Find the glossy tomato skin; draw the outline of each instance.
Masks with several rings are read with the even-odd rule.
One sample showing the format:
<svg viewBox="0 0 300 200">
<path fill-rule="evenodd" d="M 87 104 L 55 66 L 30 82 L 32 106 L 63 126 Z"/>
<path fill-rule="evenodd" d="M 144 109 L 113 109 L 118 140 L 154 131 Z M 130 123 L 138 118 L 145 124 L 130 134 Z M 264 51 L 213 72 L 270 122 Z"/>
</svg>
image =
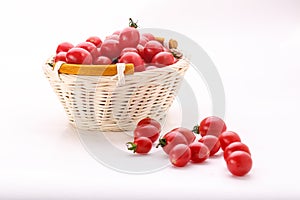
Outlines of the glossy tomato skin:
<svg viewBox="0 0 300 200">
<path fill-rule="evenodd" d="M 252 166 L 252 160 L 251 155 L 244 151 L 234 151 L 227 157 L 226 162 L 228 170 L 234 175 L 237 176 L 243 176 L 247 174 L 251 170 Z"/>
<path fill-rule="evenodd" d="M 194 133 L 190 130 L 186 128 L 182 127 L 177 127 L 179 128 L 175 128 L 172 130 L 170 131 L 177 131 L 181 133 L 186 139 L 188 143 L 189 144 L 195 141 L 196 137 Z"/>
<path fill-rule="evenodd" d="M 172 164 L 177 167 L 183 167 L 190 161 L 191 157 L 191 151 L 188 145 L 184 144 L 178 144 L 172 148 L 169 153 L 169 159 Z"/>
<path fill-rule="evenodd" d="M 99 56 L 105 56 L 111 59 L 113 59 L 119 57 L 121 51 L 119 46 L 119 42 L 116 40 L 108 39 L 110 40 L 105 40 L 102 44 L 99 51 Z"/>
<path fill-rule="evenodd" d="M 145 154 L 146 154 L 151 150 L 152 146 L 152 142 L 149 138 L 145 137 L 138 137 L 140 138 L 135 138 L 133 142 L 128 142 L 127 144 L 128 150 L 133 150 L 134 153 Z"/>
<path fill-rule="evenodd" d="M 162 44 L 157 41 L 153 40 L 149 41 L 145 44 L 144 49 L 144 59 L 147 63 L 151 62 L 152 58 L 157 54 L 164 51 L 164 48 Z"/>
<path fill-rule="evenodd" d="M 189 147 L 191 151 L 191 161 L 195 163 L 201 163 L 208 159 L 210 151 L 209 150 L 207 146 L 200 142 L 197 142 L 197 141 L 190 144 L 189 143 Z"/>
<path fill-rule="evenodd" d="M 55 62 L 62 61 L 62 62 L 66 62 L 66 56 L 67 52 L 58 52 L 60 53 L 56 54 L 55 58 Z"/>
<path fill-rule="evenodd" d="M 57 55 L 59 52 L 68 52 L 72 47 L 73 49 L 74 45 L 68 42 L 64 42 L 60 43 L 57 47 L 56 52 Z"/>
<path fill-rule="evenodd" d="M 219 137 L 219 139 L 221 146 L 222 150 L 226 150 L 224 149 L 230 144 L 234 142 L 241 142 L 241 140 L 238 134 L 232 131 L 227 131 L 223 132 Z"/>
<path fill-rule="evenodd" d="M 250 155 L 251 155 L 250 151 L 247 145 L 243 143 L 239 142 L 234 142 L 230 144 L 225 148 L 223 156 L 226 161 L 228 157 L 232 152 L 237 151 L 244 151 Z"/>
<path fill-rule="evenodd" d="M 93 60 L 93 64 L 96 65 L 108 65 L 112 63 L 112 60 L 109 58 L 105 56 L 101 56 L 97 57 L 97 58 Z"/>
<path fill-rule="evenodd" d="M 215 116 L 211 116 L 204 119 L 200 122 L 199 129 L 199 134 L 200 132 L 201 136 L 210 135 L 214 135 L 218 137 L 219 135 L 227 129 L 225 122 L 220 118 Z"/>
<path fill-rule="evenodd" d="M 188 145 L 188 143 L 186 139 L 180 132 L 176 131 L 171 131 L 167 133 L 160 139 L 159 140 L 159 144 L 156 146 L 162 146 L 163 149 L 166 154 L 169 154 L 172 148 L 178 144 L 183 144 Z"/>
<path fill-rule="evenodd" d="M 200 142 L 206 145 L 208 148 L 210 152 L 209 156 L 212 156 L 216 154 L 219 150 L 221 146 L 220 143 L 219 138 L 213 135 L 206 135 L 204 136 L 198 140 Z"/>
<path fill-rule="evenodd" d="M 94 44 L 97 48 L 101 46 L 102 42 L 102 40 L 97 36 L 92 36 L 88 38 L 87 38 L 86 42 L 90 42 Z"/>
<path fill-rule="evenodd" d="M 160 132 L 160 130 L 151 124 L 144 124 L 146 125 L 137 126 L 134 130 L 134 137 L 135 139 L 141 137 L 148 137 L 153 143 L 158 139 Z"/>
<path fill-rule="evenodd" d="M 139 43 L 140 39 L 140 35 L 139 31 L 135 28 L 131 27 L 126 27 L 120 32 L 119 37 L 119 43 L 121 48 L 129 47 L 133 47 L 136 48 L 136 47 Z"/>
<path fill-rule="evenodd" d="M 105 40 L 114 40 L 119 41 L 119 35 L 113 34 L 114 35 L 110 35 L 105 38 Z"/>
<path fill-rule="evenodd" d="M 84 64 L 88 65 L 92 64 L 93 60 L 92 55 L 86 50 L 82 48 L 76 47 L 74 47 L 68 51 L 66 55 L 66 59 L 67 63 L 72 64 Z"/>
<path fill-rule="evenodd" d="M 127 52 L 122 55 L 122 56 L 119 60 L 120 63 L 130 63 L 134 64 L 134 71 L 137 72 L 145 71 L 145 64 L 143 60 L 139 54 L 134 52 Z"/>
<path fill-rule="evenodd" d="M 147 117 L 141 120 L 137 123 L 137 126 L 141 126 L 149 124 L 155 126 L 159 131 L 160 133 L 161 129 L 161 124 L 156 120 L 149 117 Z"/>
<path fill-rule="evenodd" d="M 158 53 L 152 58 L 151 63 L 155 64 L 156 66 L 161 67 L 167 66 L 173 64 L 174 64 L 174 57 L 172 53 L 168 52 L 160 52 Z"/>
</svg>

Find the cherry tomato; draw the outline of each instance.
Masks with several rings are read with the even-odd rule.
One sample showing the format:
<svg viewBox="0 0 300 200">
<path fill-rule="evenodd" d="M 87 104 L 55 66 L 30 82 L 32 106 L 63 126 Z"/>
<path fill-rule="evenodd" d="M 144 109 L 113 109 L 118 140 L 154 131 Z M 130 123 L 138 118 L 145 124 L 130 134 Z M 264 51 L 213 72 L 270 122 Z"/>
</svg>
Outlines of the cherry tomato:
<svg viewBox="0 0 300 200">
<path fill-rule="evenodd" d="M 157 54 L 164 51 L 164 48 L 162 44 L 157 41 L 153 40 L 149 41 L 145 44 L 144 49 L 144 59 L 147 63 L 151 62 L 152 58 Z"/>
<path fill-rule="evenodd" d="M 105 56 L 101 56 L 97 57 L 95 60 L 94 58 L 93 64 L 98 65 L 108 65 L 112 63 L 112 60 L 109 58 Z"/>
<path fill-rule="evenodd" d="M 61 61 L 66 62 L 66 56 L 67 52 L 58 52 L 60 53 L 56 54 L 55 58 L 55 62 Z"/>
<path fill-rule="evenodd" d="M 206 118 L 201 121 L 199 126 L 195 126 L 194 128 L 194 132 L 199 133 L 202 135 L 200 136 L 210 135 L 214 135 L 218 137 L 221 133 L 225 131 L 227 127 L 226 126 L 225 122 L 220 118 L 215 116 L 211 116 Z"/>
<path fill-rule="evenodd" d="M 66 55 L 66 59 L 67 63 L 72 64 L 85 64 L 89 65 L 92 64 L 93 59 L 91 53 L 86 50 L 82 48 L 76 47 L 74 47 L 68 51 Z"/>
<path fill-rule="evenodd" d="M 102 41 L 99 37 L 95 36 L 93 36 L 89 37 L 86 41 L 86 42 L 90 42 L 94 44 L 96 47 L 100 47 L 102 43 Z"/>
<path fill-rule="evenodd" d="M 222 150 L 226 150 L 224 149 L 230 144 L 234 142 L 241 142 L 241 140 L 238 134 L 232 131 L 227 131 L 223 132 L 219 137 L 219 139 L 221 146 Z"/>
<path fill-rule="evenodd" d="M 119 35 L 121 31 L 122 30 L 118 30 L 112 33 L 114 34 L 111 35 Z"/>
<path fill-rule="evenodd" d="M 130 63 L 134 64 L 134 71 L 137 72 L 145 71 L 145 65 L 143 60 L 138 53 L 132 52 L 128 52 L 124 54 L 123 54 L 121 58 L 119 60 L 120 63 Z"/>
<path fill-rule="evenodd" d="M 134 133 L 134 138 L 144 137 L 148 137 L 153 143 L 158 139 L 160 132 L 160 130 L 158 128 L 151 124 L 143 124 L 145 125 L 138 126 L 135 128 Z"/>
<path fill-rule="evenodd" d="M 220 144 L 219 138 L 215 136 L 211 135 L 206 135 L 204 136 L 198 140 L 200 142 L 204 144 L 208 147 L 209 151 L 210 151 L 209 156 L 212 156 L 216 154 L 219 150 L 221 145 Z"/>
<path fill-rule="evenodd" d="M 188 145 L 188 143 L 186 139 L 180 132 L 176 131 L 171 131 L 167 133 L 163 136 L 163 137 L 159 139 L 159 142 L 157 146 L 156 147 L 157 149 L 160 145 L 161 146 L 166 154 L 169 154 L 170 150 L 175 146 L 178 144 L 184 144 Z"/>
<path fill-rule="evenodd" d="M 108 36 L 104 39 L 107 40 L 115 40 L 119 41 L 119 35 L 114 34 L 109 36 Z"/>
<path fill-rule="evenodd" d="M 146 154 L 147 153 L 151 150 L 152 146 L 152 142 L 149 138 L 145 137 L 138 137 L 140 138 L 135 138 L 133 142 L 128 142 L 127 145 L 128 150 L 133 150 L 134 153 Z"/>
<path fill-rule="evenodd" d="M 97 57 L 98 55 L 97 47 L 95 46 L 96 45 L 90 42 L 81 42 L 83 43 L 79 43 L 79 44 L 75 46 L 78 47 L 82 48 L 90 52 L 93 58 Z"/>
<path fill-rule="evenodd" d="M 210 152 L 207 146 L 204 144 L 200 142 L 194 142 L 190 144 L 189 143 L 189 147 L 191 151 L 191 161 L 196 163 L 200 163 L 205 161 L 209 156 Z"/>
<path fill-rule="evenodd" d="M 252 166 L 252 160 L 251 155 L 244 151 L 234 151 L 228 156 L 226 162 L 228 170 L 234 175 L 237 176 L 243 176 L 245 175 L 251 170 Z"/>
<path fill-rule="evenodd" d="M 251 155 L 250 151 L 248 147 L 248 146 L 243 143 L 239 142 L 234 142 L 230 144 L 225 148 L 224 153 L 223 155 L 225 160 L 227 160 L 228 157 L 232 152 L 240 150 L 238 151 L 244 151 L 248 153 L 250 154 L 248 155 Z"/>
<path fill-rule="evenodd" d="M 68 42 L 64 42 L 60 43 L 57 47 L 56 52 L 57 55 L 59 52 L 68 52 L 72 47 L 73 49 L 74 45 Z"/>
<path fill-rule="evenodd" d="M 151 63 L 152 63 L 159 67 L 162 67 L 170 65 L 174 63 L 174 57 L 172 53 L 168 52 L 160 52 L 158 53 L 152 58 Z"/>
<path fill-rule="evenodd" d="M 120 47 L 123 48 L 128 47 L 132 47 L 136 48 L 136 47 L 139 43 L 140 39 L 140 35 L 139 31 L 135 28 L 131 27 L 126 27 L 121 31 L 119 35 L 119 39 Z"/>
<path fill-rule="evenodd" d="M 141 126 L 145 125 L 150 124 L 154 126 L 160 131 L 161 131 L 161 124 L 157 121 L 154 119 L 147 117 L 143 119 L 138 122 L 137 126 Z"/>
<path fill-rule="evenodd" d="M 144 37 L 148 39 L 148 41 L 155 40 L 155 38 L 153 34 L 149 33 L 144 33 L 143 32 L 142 37 Z"/>
<path fill-rule="evenodd" d="M 176 128 L 170 131 L 177 131 L 181 133 L 186 139 L 188 143 L 189 144 L 193 142 L 194 142 L 194 141 L 196 137 L 194 133 L 190 130 L 186 128 L 181 127 L 177 127 L 179 128 Z"/>
<path fill-rule="evenodd" d="M 138 50 L 135 48 L 131 47 L 127 47 L 125 48 L 121 51 L 120 56 L 121 58 L 125 53 L 129 52 L 133 52 L 138 53 Z"/>
<path fill-rule="evenodd" d="M 105 56 L 111 58 L 109 59 L 113 59 L 119 57 L 120 53 L 119 42 L 116 40 L 108 39 L 110 40 L 105 40 L 102 44 L 100 48 L 99 55 L 100 56 Z"/>
<path fill-rule="evenodd" d="M 143 46 L 140 44 L 138 44 L 136 48 L 138 52 L 138 54 L 142 57 L 140 58 L 145 59 L 144 50 L 144 46 Z"/>
<path fill-rule="evenodd" d="M 140 39 L 139 44 L 143 46 L 149 41 L 147 38 L 142 36 Z"/>
<path fill-rule="evenodd" d="M 188 145 L 184 144 L 178 144 L 172 148 L 169 153 L 169 159 L 172 164 L 177 167 L 182 167 L 186 165 L 189 161 L 191 158 L 191 151 Z"/>
</svg>

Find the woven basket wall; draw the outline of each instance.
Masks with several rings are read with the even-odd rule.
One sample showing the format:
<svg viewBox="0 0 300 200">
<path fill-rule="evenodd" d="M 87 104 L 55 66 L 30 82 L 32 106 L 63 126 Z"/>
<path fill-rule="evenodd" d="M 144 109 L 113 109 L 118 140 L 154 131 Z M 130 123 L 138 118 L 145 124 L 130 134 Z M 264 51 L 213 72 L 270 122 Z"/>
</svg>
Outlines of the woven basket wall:
<svg viewBox="0 0 300 200">
<path fill-rule="evenodd" d="M 70 122 L 78 129 L 108 131 L 120 131 L 133 130 L 137 122 L 143 118 L 150 117 L 160 121 L 164 120 L 165 116 L 173 101 L 179 89 L 185 73 L 189 66 L 189 62 L 185 59 L 180 59 L 177 63 L 163 68 L 154 69 L 142 72 L 137 72 L 131 75 L 125 75 L 125 84 L 118 87 L 118 80 L 117 76 L 89 76 L 77 75 L 59 74 L 52 69 L 48 64 L 43 65 L 43 69 L 46 76 L 64 108 Z"/>
</svg>

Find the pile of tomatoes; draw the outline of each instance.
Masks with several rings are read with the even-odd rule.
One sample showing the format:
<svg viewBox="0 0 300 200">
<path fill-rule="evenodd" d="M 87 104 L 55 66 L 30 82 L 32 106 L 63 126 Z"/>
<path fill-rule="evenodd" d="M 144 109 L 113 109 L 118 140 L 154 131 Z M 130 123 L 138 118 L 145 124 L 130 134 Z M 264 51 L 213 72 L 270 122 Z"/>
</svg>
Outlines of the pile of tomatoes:
<svg viewBox="0 0 300 200">
<path fill-rule="evenodd" d="M 114 63 L 130 63 L 134 64 L 135 72 L 139 72 L 152 69 L 159 68 L 170 65 L 178 61 L 177 60 L 170 51 L 170 49 L 164 46 L 161 42 L 157 41 L 151 33 L 145 33 L 141 34 L 135 27 L 127 27 L 120 31 L 116 31 L 111 35 L 107 36 L 103 41 L 97 36 L 92 36 L 88 38 L 84 42 L 74 45 L 68 42 L 64 42 L 58 45 L 57 48 L 55 58 L 55 62 L 62 61 L 71 64 L 100 65 L 108 65 Z"/>
<path fill-rule="evenodd" d="M 232 131 L 228 131 L 225 122 L 220 118 L 213 115 L 202 120 L 199 126 L 198 125 L 194 127 L 193 131 L 182 127 L 176 128 L 170 131 L 159 138 L 161 131 L 161 127 L 160 123 L 153 119 L 149 118 L 142 119 L 137 125 L 134 131 L 134 141 L 127 143 L 128 150 L 133 150 L 134 153 L 145 154 L 149 153 L 152 148 L 154 143 L 158 140 L 156 147 L 162 147 L 163 150 L 169 157 L 170 162 L 177 167 L 183 167 L 189 163 L 201 163 L 213 156 L 221 149 L 223 150 L 223 157 L 226 162 L 228 170 L 235 176 L 244 176 L 252 169 L 252 160 L 250 151 L 247 145 L 241 142 L 241 139 L 238 134 Z M 194 133 L 200 134 L 201 136 L 198 140 Z"/>
</svg>

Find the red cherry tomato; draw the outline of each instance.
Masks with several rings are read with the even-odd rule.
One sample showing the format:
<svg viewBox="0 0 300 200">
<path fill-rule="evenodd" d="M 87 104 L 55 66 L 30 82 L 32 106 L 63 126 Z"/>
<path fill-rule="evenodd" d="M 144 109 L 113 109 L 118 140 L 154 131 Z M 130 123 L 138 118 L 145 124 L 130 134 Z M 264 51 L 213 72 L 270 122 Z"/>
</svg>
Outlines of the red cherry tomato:
<svg viewBox="0 0 300 200">
<path fill-rule="evenodd" d="M 132 52 L 128 52 L 123 55 L 122 56 L 119 60 L 120 63 L 130 63 L 134 64 L 134 71 L 137 72 L 145 71 L 145 65 L 143 60 L 138 53 Z"/>
<path fill-rule="evenodd" d="M 94 46 L 96 45 L 90 42 L 81 42 L 83 43 L 79 43 L 79 44 L 75 46 L 78 47 L 82 48 L 90 52 L 93 58 L 96 58 L 98 55 L 98 50 L 96 46 Z"/>
<path fill-rule="evenodd" d="M 179 128 L 176 128 L 170 131 L 177 131 L 181 133 L 186 139 L 188 143 L 189 144 L 193 142 L 194 142 L 194 141 L 196 137 L 194 133 L 190 130 L 186 128 L 181 127 L 177 127 Z"/>
<path fill-rule="evenodd" d="M 119 42 L 116 40 L 108 39 L 110 40 L 105 40 L 102 44 L 100 48 L 99 55 L 100 56 L 105 56 L 111 58 L 109 59 L 113 59 L 119 57 L 120 53 Z"/>
<path fill-rule="evenodd" d="M 106 36 L 105 40 L 115 40 L 119 41 L 119 35 L 114 34 L 112 35 Z"/>
<path fill-rule="evenodd" d="M 223 156 L 226 161 L 228 157 L 232 152 L 237 151 L 244 151 L 248 153 L 250 154 L 248 155 L 251 155 L 250 151 L 248 147 L 248 146 L 243 143 L 239 142 L 234 142 L 230 144 L 225 148 Z"/>
<path fill-rule="evenodd" d="M 210 151 L 209 151 L 208 147 L 204 144 L 200 142 L 194 142 L 190 144 L 189 147 L 191 150 L 191 161 L 196 163 L 200 163 L 205 161 L 209 156 Z"/>
<path fill-rule="evenodd" d="M 162 44 L 157 41 L 153 40 L 149 41 L 145 44 L 144 49 L 144 59 L 147 63 L 151 62 L 152 58 L 157 54 L 164 51 L 164 48 Z"/>
<path fill-rule="evenodd" d="M 61 43 L 57 46 L 56 53 L 57 54 L 60 52 L 68 52 L 72 47 L 73 49 L 74 45 L 68 42 L 64 42 L 62 43 Z"/>
<path fill-rule="evenodd" d="M 142 37 L 144 37 L 148 39 L 148 41 L 155 40 L 155 38 L 153 34 L 149 33 L 144 33 L 143 32 Z"/>
<path fill-rule="evenodd" d="M 172 164 L 177 167 L 182 167 L 186 165 L 189 161 L 191 158 L 191 151 L 188 145 L 184 144 L 178 144 L 172 148 L 169 153 L 169 159 Z"/>
<path fill-rule="evenodd" d="M 140 39 L 139 44 L 143 46 L 149 41 L 147 38 L 142 36 Z"/>
<path fill-rule="evenodd" d="M 144 50 L 144 46 L 143 46 L 140 44 L 138 44 L 136 48 L 138 52 L 138 54 L 142 57 L 140 58 L 145 59 Z"/>
<path fill-rule="evenodd" d="M 108 65 L 112 63 L 112 60 L 109 58 L 105 56 L 101 56 L 97 57 L 95 60 L 94 58 L 93 64 L 98 65 Z"/>
<path fill-rule="evenodd" d="M 134 138 L 144 137 L 148 137 L 153 143 L 158 139 L 160 132 L 160 130 L 156 127 L 151 124 L 143 124 L 145 125 L 138 126 L 135 128 L 134 133 Z"/>
<path fill-rule="evenodd" d="M 158 145 L 155 147 L 159 148 L 157 147 L 161 146 L 166 154 L 169 154 L 170 150 L 175 146 L 178 144 L 184 144 L 188 145 L 188 143 L 186 139 L 180 132 L 176 131 L 171 131 L 167 133 L 159 140 L 159 141 Z"/>
<path fill-rule="evenodd" d="M 155 126 L 159 131 L 160 133 L 161 129 L 161 124 L 157 121 L 154 119 L 148 117 L 146 118 L 145 118 L 139 121 L 137 125 L 137 126 L 141 126 L 149 124 Z"/>
<path fill-rule="evenodd" d="M 127 145 L 128 150 L 133 150 L 134 153 L 146 154 L 147 153 L 151 150 L 152 146 L 152 142 L 149 138 L 145 137 L 138 137 L 140 138 L 136 138 L 135 137 L 134 142 L 128 142 Z"/>
<path fill-rule="evenodd" d="M 135 28 L 131 27 L 126 27 L 120 32 L 119 37 L 119 43 L 121 48 L 129 47 L 133 47 L 136 48 L 136 47 L 139 43 L 140 39 L 140 35 L 139 31 Z"/>
<path fill-rule="evenodd" d="M 228 170 L 234 175 L 237 176 L 243 176 L 245 175 L 251 170 L 252 166 L 252 159 L 250 155 L 247 152 L 243 151 L 234 151 L 228 156 L 226 162 Z"/>
<path fill-rule="evenodd" d="M 121 58 L 125 53 L 129 52 L 133 52 L 138 53 L 138 50 L 135 48 L 131 47 L 127 47 L 125 48 L 121 51 L 120 56 Z"/>
<path fill-rule="evenodd" d="M 198 130 L 195 130 L 202 135 L 200 136 L 210 135 L 214 135 L 218 137 L 220 134 L 226 130 L 226 125 L 224 121 L 220 118 L 215 116 L 211 116 L 206 118 L 201 121 L 199 126 L 198 126 Z M 196 129 L 197 129 L 197 127 L 195 127 Z"/>
<path fill-rule="evenodd" d="M 158 53 L 152 58 L 151 63 L 152 63 L 159 67 L 162 67 L 170 65 L 174 63 L 174 57 L 172 53 L 168 52 L 160 52 Z"/>
<path fill-rule="evenodd" d="M 227 131 L 223 132 L 219 137 L 219 139 L 221 146 L 222 150 L 226 150 L 224 149 L 230 144 L 234 142 L 241 142 L 241 140 L 238 134 L 232 131 Z"/>
<path fill-rule="evenodd" d="M 74 47 L 68 51 L 66 55 L 66 59 L 67 63 L 72 64 L 84 64 L 88 65 L 92 64 L 93 59 L 91 53 L 86 50 L 82 48 L 76 47 Z"/>
<path fill-rule="evenodd" d="M 209 151 L 210 151 L 209 156 L 212 156 L 216 154 L 219 150 L 221 145 L 220 144 L 219 138 L 215 136 L 211 135 L 207 135 L 203 136 L 203 137 L 199 139 L 199 143 L 200 142 L 204 144 L 208 147 Z"/>
<path fill-rule="evenodd" d="M 118 30 L 112 33 L 114 34 L 111 35 L 119 35 L 121 31 L 122 30 Z"/>
<path fill-rule="evenodd" d="M 55 62 L 61 61 L 66 62 L 66 56 L 67 52 L 58 52 L 60 53 L 56 54 L 55 58 Z"/>
<path fill-rule="evenodd" d="M 86 42 L 90 42 L 94 44 L 96 47 L 100 47 L 102 43 L 102 41 L 99 37 L 95 36 L 93 36 L 89 37 L 86 41 Z"/>
</svg>

